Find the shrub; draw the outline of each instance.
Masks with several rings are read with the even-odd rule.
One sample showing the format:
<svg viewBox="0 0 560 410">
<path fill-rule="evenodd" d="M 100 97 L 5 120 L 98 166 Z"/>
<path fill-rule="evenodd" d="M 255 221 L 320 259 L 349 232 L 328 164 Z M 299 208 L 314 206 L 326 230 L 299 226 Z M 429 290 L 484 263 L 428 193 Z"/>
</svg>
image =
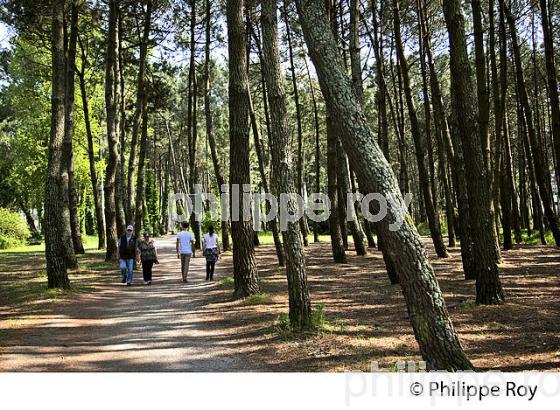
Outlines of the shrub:
<svg viewBox="0 0 560 410">
<path fill-rule="evenodd" d="M 0 249 L 5 249 L 18 246 L 23 244 L 30 234 L 27 226 L 24 221 L 18 213 L 5 208 L 0 208 Z"/>
</svg>

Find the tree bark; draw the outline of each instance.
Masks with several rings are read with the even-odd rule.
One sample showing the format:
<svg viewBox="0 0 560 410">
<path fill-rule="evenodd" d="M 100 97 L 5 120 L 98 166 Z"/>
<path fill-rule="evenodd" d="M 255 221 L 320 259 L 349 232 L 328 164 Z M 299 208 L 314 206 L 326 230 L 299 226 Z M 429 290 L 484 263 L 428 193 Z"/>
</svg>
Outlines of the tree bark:
<svg viewBox="0 0 560 410">
<path fill-rule="evenodd" d="M 106 258 L 107 261 L 116 259 L 117 255 L 117 237 L 115 189 L 115 184 L 118 162 L 119 120 L 118 109 L 121 97 L 118 85 L 119 65 L 118 18 L 119 11 L 117 0 L 109 0 L 109 21 L 106 64 L 105 87 L 105 97 L 107 118 L 108 155 L 104 185 L 105 206 L 106 239 L 107 243 Z"/>
<path fill-rule="evenodd" d="M 141 123 L 140 147 L 136 186 L 134 184 L 135 160 L 132 156 L 132 150 L 138 147 L 131 147 L 131 155 L 129 163 L 129 184 L 128 189 L 130 193 L 133 189 L 136 197 L 131 202 L 132 194 L 129 198 L 129 206 L 135 210 L 129 217 L 133 217 L 135 230 L 138 234 L 142 231 L 144 216 L 145 178 L 145 167 L 148 145 L 148 125 L 147 98 L 145 74 L 147 63 L 147 57 L 149 49 L 149 40 L 151 25 L 151 21 L 153 6 L 152 0 L 147 0 L 146 7 L 142 40 L 140 47 L 140 65 L 138 77 L 138 94 L 140 106 L 136 105 L 136 110 L 141 114 L 141 118 L 133 126 L 133 141 L 134 139 L 134 126 L 138 127 Z M 136 140 L 138 133 L 138 129 L 136 129 Z"/>
<path fill-rule="evenodd" d="M 211 57 L 210 53 L 212 17 L 210 0 L 205 0 L 206 8 L 206 17 L 205 38 L 206 36 L 205 49 L 204 80 L 204 106 L 206 126 L 206 135 L 209 143 L 212 161 L 217 184 L 220 192 L 220 203 L 223 204 L 226 202 L 222 200 L 222 195 L 228 195 L 221 192 L 222 188 L 225 184 L 225 180 L 222 171 L 218 156 L 215 138 L 213 130 L 213 124 L 211 102 L 210 92 L 211 84 L 210 67 L 211 61 Z M 229 232 L 229 227 L 228 222 L 225 218 L 221 218 L 222 244 L 223 251 L 227 251 L 230 249 Z"/>
<path fill-rule="evenodd" d="M 272 142 L 271 151 L 272 160 L 273 190 L 277 198 L 282 194 L 294 195 L 297 191 L 293 178 L 293 171 L 290 166 L 291 158 L 289 139 L 289 133 L 285 93 L 282 81 L 282 75 L 278 42 L 278 34 L 276 0 L 263 0 L 262 5 L 261 24 L 262 24 L 264 68 L 271 119 L 271 138 Z M 303 329 L 311 326 L 311 306 L 308 288 L 302 237 L 300 231 L 300 224 L 296 222 L 288 222 L 285 230 L 282 230 L 283 240 L 286 259 L 286 271 L 288 283 L 289 305 L 289 316 L 292 327 L 296 329 Z M 288 212 L 292 213 L 296 211 L 296 203 L 293 198 L 288 201 Z"/>
<path fill-rule="evenodd" d="M 340 131 L 345 150 L 354 165 L 360 185 L 367 191 L 393 197 L 396 201 L 388 207 L 388 216 L 377 225 L 383 236 L 385 246 L 396 266 L 416 338 L 419 344 L 421 353 L 429 368 L 451 370 L 472 369 L 472 365 L 466 357 L 451 322 L 436 279 L 419 236 L 407 213 L 393 172 L 381 152 L 353 93 L 351 82 L 342 66 L 333 34 L 329 29 L 325 14 L 324 3 L 320 0 L 296 0 L 306 42 L 312 59 L 316 68 L 331 120 L 337 122 L 337 127 Z M 398 219 L 404 221 L 398 229 L 389 229 L 389 223 Z"/>
<path fill-rule="evenodd" d="M 560 101 L 558 93 L 558 85 L 555 61 L 554 41 L 552 33 L 552 26 L 549 17 L 549 6 L 547 0 L 539 0 L 541 15 L 541 19 L 544 43 L 546 72 L 547 78 L 547 89 L 551 114 L 551 126 L 556 167 L 555 170 L 556 184 L 560 193 Z"/>
<path fill-rule="evenodd" d="M 409 114 L 412 135 L 414 141 L 418 170 L 419 184 L 422 191 L 432 239 L 438 257 L 445 258 L 449 256 L 446 249 L 441 230 L 437 208 L 434 203 L 426 162 L 427 143 L 420 130 L 415 106 L 412 95 L 410 83 L 408 63 L 404 54 L 404 48 L 401 36 L 399 2 L 398 0 L 393 0 L 394 12 L 394 29 L 398 58 L 400 62 L 406 102 Z"/>
<path fill-rule="evenodd" d="M 454 134 L 456 147 L 460 144 L 463 150 L 469 205 L 470 220 L 473 244 L 476 278 L 476 303 L 481 304 L 499 304 L 503 302 L 504 297 L 499 276 L 498 262 L 499 256 L 496 251 L 495 233 L 490 205 L 490 197 L 480 140 L 479 129 L 477 125 L 477 112 L 472 81 L 472 71 L 468 57 L 465 30 L 465 21 L 460 0 L 449 0 L 444 3 L 444 12 L 447 29 L 449 34 L 451 79 L 452 114 L 455 127 Z"/>
<path fill-rule="evenodd" d="M 66 77 L 64 47 L 64 14 L 65 0 L 54 0 L 52 7 L 52 32 L 51 36 L 52 58 L 51 129 L 49 144 L 44 206 L 45 210 L 44 230 L 45 234 L 45 249 L 48 283 L 48 288 L 69 288 L 70 282 L 67 274 L 66 261 L 67 252 L 65 248 L 67 244 L 64 234 L 64 225 L 69 219 L 69 213 L 60 200 L 64 191 L 63 184 L 68 182 L 62 176 L 63 166 L 62 165 L 65 116 L 65 85 Z"/>
<path fill-rule="evenodd" d="M 125 207 L 128 211 L 126 218 L 130 223 L 135 222 L 135 226 L 138 219 L 135 215 L 136 210 L 140 209 L 141 205 L 136 205 L 135 199 L 138 195 L 136 179 L 139 136 L 142 138 L 141 134 L 142 130 L 143 110 L 145 109 L 146 79 L 145 81 L 147 63 L 148 47 L 151 24 L 151 17 L 153 5 L 151 0 L 147 0 L 143 27 L 142 38 L 140 44 L 140 51 L 135 107 L 133 118 L 133 123 L 128 167 L 127 200 L 127 206 Z M 140 226 L 136 226 L 137 232 Z"/>
<path fill-rule="evenodd" d="M 430 74 L 430 85 L 436 122 L 441 131 L 441 138 L 449 161 L 451 166 L 451 179 L 456 192 L 459 218 L 460 222 L 458 228 L 459 233 L 463 268 L 466 279 L 476 279 L 476 270 L 474 258 L 473 245 L 469 212 L 469 203 L 465 175 L 465 168 L 462 149 L 455 150 L 450 132 L 450 128 L 444 108 L 441 87 L 437 74 L 434 62 L 430 38 L 430 31 L 428 27 L 423 7 L 421 10 L 423 24 L 422 29 L 424 33 L 424 48 L 426 53 Z"/>
<path fill-rule="evenodd" d="M 249 85 L 247 73 L 247 57 L 244 47 L 246 43 L 243 15 L 244 0 L 229 0 L 226 7 L 228 35 L 229 77 L 229 91 L 230 157 L 235 160 L 230 161 L 230 183 L 239 187 L 241 193 L 243 184 L 250 184 L 249 153 L 249 120 L 250 104 Z M 240 220 L 232 220 L 233 259 L 234 279 L 234 297 L 241 298 L 260 292 L 253 240 L 253 231 L 251 221 L 243 221 L 243 218 L 235 218 Z M 231 206 L 243 210 L 243 202 L 241 194 L 238 202 L 234 204 L 232 194 Z"/>
<path fill-rule="evenodd" d="M 546 217 L 554 238 L 556 246 L 560 246 L 560 227 L 557 216 L 554 210 L 552 195 L 550 188 L 550 171 L 544 155 L 543 147 L 538 137 L 534 127 L 533 113 L 529 102 L 522 65 L 520 51 L 517 36 L 517 31 L 514 17 L 509 7 L 505 5 L 503 0 L 500 0 L 501 4 L 504 9 L 509 28 L 514 58 L 515 70 L 520 102 L 522 106 L 534 163 L 535 177 L 544 210 L 544 214 Z"/>
<path fill-rule="evenodd" d="M 304 182 L 303 173 L 304 163 L 302 119 L 301 107 L 297 82 L 292 43 L 292 34 L 288 19 L 287 5 L 287 1 L 284 0 L 283 12 L 286 29 L 291 78 L 292 85 L 294 96 L 294 100 L 296 111 L 297 137 L 297 175 L 296 186 L 300 195 L 304 198 Z M 308 238 L 309 228 L 306 215 L 305 215 L 300 218 L 300 231 L 302 235 L 304 246 L 308 246 Z"/>
<path fill-rule="evenodd" d="M 345 248 L 343 240 L 341 228 L 339 221 L 339 213 L 340 201 L 338 189 L 338 178 L 337 149 L 338 143 L 336 127 L 328 113 L 326 118 L 327 130 L 327 168 L 328 194 L 331 205 L 329 219 L 329 231 L 331 239 L 331 244 L 334 263 L 346 263 L 346 259 Z"/>
<path fill-rule="evenodd" d="M 74 130 L 74 113 L 75 91 L 76 53 L 77 48 L 78 26 L 78 6 L 75 0 L 73 0 L 71 4 L 70 32 L 67 49 L 66 58 L 66 80 L 65 119 L 64 160 L 66 163 L 68 175 L 68 201 L 70 220 L 71 235 L 74 253 L 81 254 L 85 253 L 82 239 L 80 221 L 78 210 L 78 198 L 74 176 L 73 142 Z"/>
</svg>

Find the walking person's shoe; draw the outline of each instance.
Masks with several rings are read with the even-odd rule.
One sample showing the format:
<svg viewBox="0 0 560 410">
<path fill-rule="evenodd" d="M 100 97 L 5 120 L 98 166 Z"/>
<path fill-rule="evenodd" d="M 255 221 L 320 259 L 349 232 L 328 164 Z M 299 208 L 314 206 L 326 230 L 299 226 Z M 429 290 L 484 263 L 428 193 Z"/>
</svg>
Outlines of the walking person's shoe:
<svg viewBox="0 0 560 410">
<path fill-rule="evenodd" d="M 126 286 L 132 286 L 132 284 L 131 283 L 127 283 Z"/>
<path fill-rule="evenodd" d="M 126 278 L 122 278 L 121 283 L 124 284 L 126 283 Z"/>
</svg>

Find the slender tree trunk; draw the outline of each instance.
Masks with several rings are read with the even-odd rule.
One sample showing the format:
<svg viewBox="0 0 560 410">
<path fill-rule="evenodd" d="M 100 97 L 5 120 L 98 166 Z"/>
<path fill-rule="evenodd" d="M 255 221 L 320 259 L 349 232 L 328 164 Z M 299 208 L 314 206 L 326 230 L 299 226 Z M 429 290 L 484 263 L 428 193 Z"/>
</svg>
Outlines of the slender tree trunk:
<svg viewBox="0 0 560 410">
<path fill-rule="evenodd" d="M 466 357 L 454 330 L 436 279 L 419 236 L 407 213 L 394 175 L 378 146 L 356 99 L 351 90 L 351 82 L 342 66 L 334 37 L 329 29 L 322 0 L 296 0 L 306 42 L 312 59 L 316 68 L 331 120 L 337 122 L 337 129 L 341 131 L 341 140 L 355 168 L 360 185 L 367 191 L 394 197 L 396 202 L 388 207 L 388 217 L 379 223 L 378 227 L 382 233 L 386 249 L 396 265 L 412 324 L 422 355 L 429 369 L 444 369 L 449 370 L 472 369 L 472 365 Z M 398 229 L 389 229 L 389 221 L 404 220 Z"/>
<path fill-rule="evenodd" d="M 313 109 L 314 126 L 315 136 L 315 183 L 316 193 L 321 192 L 321 185 L 320 181 L 321 177 L 321 159 L 320 138 L 320 134 L 319 115 L 316 96 L 314 86 L 311 77 L 307 61 L 307 56 L 304 58 L 311 96 Z M 314 242 L 317 243 L 319 242 L 319 224 L 315 222 L 313 231 L 314 235 Z"/>
<path fill-rule="evenodd" d="M 45 236 L 45 253 L 47 269 L 48 288 L 69 288 L 70 282 L 67 274 L 66 261 L 67 252 L 65 248 L 67 244 L 64 235 L 64 226 L 69 217 L 69 212 L 64 207 L 61 198 L 64 191 L 62 186 L 67 182 L 63 177 L 63 150 L 65 115 L 65 82 L 64 27 L 64 14 L 65 0 L 54 0 L 52 7 L 52 33 L 51 37 L 52 57 L 52 83 L 51 106 L 51 131 L 49 144 L 44 206 L 45 210 L 44 228 Z"/>
<path fill-rule="evenodd" d="M 107 116 L 108 155 L 106 171 L 106 175 L 104 183 L 105 207 L 106 238 L 107 242 L 106 261 L 117 259 L 117 221 L 115 195 L 115 183 L 118 161 L 119 122 L 118 109 L 121 97 L 118 86 L 119 64 L 118 27 L 118 16 L 119 12 L 117 0 L 109 0 L 109 23 L 107 47 L 105 86 L 105 97 Z"/>
<path fill-rule="evenodd" d="M 250 114 L 251 128 L 253 133 L 255 149 L 259 166 L 259 170 L 264 191 L 268 193 L 270 191 L 265 169 L 264 156 L 259 134 L 257 121 L 253 106 L 251 95 L 248 96 L 251 98 L 250 105 Z M 270 222 L 270 226 L 273 236 L 274 243 L 279 266 L 285 266 L 285 260 L 284 247 L 281 240 L 277 219 L 273 218 Z M 271 208 L 270 204 L 267 200 L 266 205 L 266 210 L 267 214 L 270 214 Z M 253 242 L 257 246 L 260 244 L 258 240 L 258 234 Z M 267 96 L 267 92 L 265 91 L 264 95 Z M 264 65 L 262 65 L 263 69 L 264 72 Z"/>
<path fill-rule="evenodd" d="M 338 186 L 337 144 L 337 132 L 333 121 L 328 114 L 326 119 L 327 127 L 327 166 L 328 194 L 331 205 L 329 219 L 329 227 L 334 263 L 346 263 L 346 259 L 345 248 L 342 235 L 341 226 L 339 222 L 339 212 L 340 200 L 337 187 Z"/>
<path fill-rule="evenodd" d="M 124 235 L 127 224 L 127 216 L 132 215 L 131 204 L 127 201 L 128 193 L 125 169 L 126 159 L 125 161 L 126 132 L 127 128 L 126 117 L 126 106 L 125 77 L 124 72 L 125 70 L 123 53 L 119 53 L 118 58 L 119 64 L 118 75 L 119 77 L 117 82 L 120 87 L 120 94 L 121 96 L 119 106 L 119 145 L 118 149 L 119 153 L 119 159 L 115 183 L 115 198 L 117 217 L 116 227 L 118 235 Z M 118 23 L 118 44 L 119 50 L 123 50 L 123 16 L 119 14 Z M 132 218 L 128 222 L 133 223 Z"/>
<path fill-rule="evenodd" d="M 435 207 L 427 169 L 425 156 L 427 151 L 426 141 L 420 130 L 415 105 L 412 96 L 409 74 L 409 69 L 404 52 L 404 48 L 401 37 L 399 4 L 398 0 L 393 0 L 394 12 L 394 28 L 397 51 L 401 67 L 405 96 L 411 124 L 411 130 L 414 142 L 418 167 L 419 184 L 422 191 L 433 243 L 438 256 L 442 258 L 449 257 L 444 243 L 439 220 L 439 216 Z"/>
<path fill-rule="evenodd" d="M 78 72 L 78 76 L 82 102 L 83 113 L 87 139 L 90 176 L 94 201 L 96 223 L 96 227 L 98 238 L 98 249 L 105 249 L 105 227 L 103 211 L 103 206 L 101 196 L 100 187 L 95 166 L 95 155 L 89 108 L 88 98 L 86 90 L 85 73 L 84 71 L 87 60 L 84 49 L 81 47 L 82 63 L 82 69 Z"/>
<path fill-rule="evenodd" d="M 505 13 L 509 28 L 514 58 L 516 79 L 517 81 L 520 102 L 522 106 L 534 163 L 535 177 L 544 210 L 545 215 L 557 246 L 560 246 L 560 227 L 557 216 L 554 210 L 553 203 L 552 194 L 550 190 L 550 171 L 546 162 L 542 145 L 538 137 L 534 127 L 533 113 L 529 102 L 521 60 L 521 56 L 517 36 L 517 31 L 514 18 L 509 7 L 503 4 L 504 0 L 500 0 Z"/>
<path fill-rule="evenodd" d="M 247 73 L 247 57 L 244 47 L 246 43 L 243 14 L 244 0 L 229 0 L 227 4 L 227 10 L 229 73 L 229 107 L 230 139 L 230 157 L 235 159 L 230 162 L 230 181 L 232 186 L 236 185 L 241 193 L 244 184 L 250 184 L 249 135 L 249 122 L 250 104 L 249 83 Z M 243 221 L 243 218 L 232 218 L 233 262 L 235 288 L 234 297 L 240 298 L 259 293 L 260 291 L 254 251 L 252 221 Z M 240 194 L 238 199 L 232 195 L 231 206 L 243 211 L 244 203 Z"/>
<path fill-rule="evenodd" d="M 152 0 L 147 0 L 142 39 L 140 47 L 140 65 L 137 84 L 138 88 L 137 92 L 140 99 L 140 106 L 137 105 L 136 109 L 141 115 L 137 123 L 133 124 L 133 141 L 134 139 L 134 126 L 141 127 L 140 147 L 136 185 L 134 185 L 135 179 L 135 159 L 132 155 L 132 149 L 137 150 L 137 145 L 131 148 L 131 156 L 129 162 L 129 181 L 128 192 L 134 191 L 135 196 L 134 200 L 131 200 L 133 195 L 129 194 L 129 206 L 135 210 L 129 217 L 134 217 L 134 226 L 137 233 L 142 231 L 144 216 L 145 182 L 145 167 L 148 145 L 148 120 L 146 82 L 145 77 L 149 47 L 148 47 L 151 25 L 152 12 L 153 8 Z M 136 131 L 136 140 L 138 137 L 138 128 Z"/>
<path fill-rule="evenodd" d="M 297 191 L 293 179 L 292 170 L 290 166 L 289 133 L 285 93 L 282 81 L 282 75 L 278 42 L 278 36 L 276 0 L 263 0 L 262 5 L 261 24 L 262 24 L 264 68 L 271 118 L 271 133 L 272 145 L 271 149 L 273 182 L 275 181 L 273 189 L 277 197 L 282 194 L 294 195 Z M 289 316 L 292 327 L 299 329 L 307 328 L 311 323 L 311 305 L 309 295 L 302 238 L 300 232 L 300 225 L 296 222 L 287 222 L 286 230 L 282 229 L 283 240 L 286 258 L 286 270 L 288 282 L 289 306 Z M 291 213 L 296 212 L 296 203 L 293 197 L 288 203 L 288 208 Z"/>
<path fill-rule="evenodd" d="M 85 254 L 82 239 L 80 221 L 78 209 L 78 198 L 74 175 L 73 141 L 74 131 L 74 112 L 75 90 L 76 55 L 78 31 L 78 6 L 75 0 L 73 0 L 71 4 L 70 32 L 66 56 L 66 79 L 65 118 L 64 162 L 66 161 L 68 173 L 68 200 L 70 219 L 70 224 L 73 249 L 75 254 Z"/>
<path fill-rule="evenodd" d="M 558 93 L 558 85 L 556 68 L 555 64 L 554 43 L 552 32 L 552 26 L 549 17 L 549 6 L 547 0 L 539 0 L 541 15 L 541 19 L 544 43 L 546 72 L 547 78 L 547 89 L 551 114 L 550 118 L 551 124 L 554 152 L 556 166 L 555 171 L 556 182 L 559 193 L 560 191 L 560 101 Z"/>
<path fill-rule="evenodd" d="M 490 207 L 490 194 L 486 176 L 483 155 L 481 148 L 479 130 L 477 123 L 476 101 L 474 97 L 472 71 L 468 57 L 465 30 L 465 21 L 460 0 L 449 0 L 444 3 L 444 14 L 449 35 L 450 49 L 452 112 L 455 129 L 456 148 L 460 143 L 464 154 L 466 181 L 468 193 L 470 220 L 477 277 L 476 282 L 476 303 L 481 304 L 499 304 L 503 302 L 504 297 L 499 276 L 498 262 L 499 256 L 496 251 L 495 232 L 493 228 L 493 218 Z"/>
<path fill-rule="evenodd" d="M 304 180 L 303 176 L 304 160 L 304 155 L 302 121 L 301 107 L 297 82 L 294 59 L 292 41 L 292 34 L 288 19 L 287 5 L 287 1 L 284 0 L 283 12 L 286 29 L 290 68 L 292 85 L 294 96 L 294 101 L 296 109 L 297 138 L 297 177 L 296 184 L 299 194 L 304 198 Z M 303 239 L 304 246 L 308 246 L 308 239 L 309 227 L 307 222 L 307 218 L 305 215 L 299 219 L 300 229 Z"/>
<path fill-rule="evenodd" d="M 149 39 L 151 23 L 152 6 L 153 8 L 152 0 L 147 0 L 146 5 L 146 11 L 144 17 L 144 21 L 142 38 L 140 44 L 140 53 L 136 95 L 135 109 L 134 113 L 130 151 L 128 166 L 127 203 L 127 208 L 129 212 L 126 217 L 130 223 L 139 219 L 135 217 L 136 210 L 140 209 L 141 205 L 136 205 L 134 196 L 138 197 L 136 178 L 139 136 L 141 135 L 143 113 L 146 90 L 145 82 Z"/>
<path fill-rule="evenodd" d="M 205 0 L 206 10 L 206 18 L 205 37 L 206 35 L 205 50 L 204 79 L 204 106 L 206 125 L 206 135 L 209 143 L 216 181 L 220 192 L 220 203 L 223 204 L 227 201 L 222 200 L 222 188 L 225 184 L 225 180 L 222 171 L 217 152 L 216 143 L 213 128 L 212 111 L 210 93 L 211 86 L 210 79 L 211 79 L 210 72 L 211 58 L 210 54 L 212 17 L 211 4 L 211 0 Z M 221 217 L 222 244 L 222 248 L 225 252 L 230 249 L 229 232 L 229 228 L 227 219 Z M 224 213 L 222 209 L 222 214 Z"/>
</svg>

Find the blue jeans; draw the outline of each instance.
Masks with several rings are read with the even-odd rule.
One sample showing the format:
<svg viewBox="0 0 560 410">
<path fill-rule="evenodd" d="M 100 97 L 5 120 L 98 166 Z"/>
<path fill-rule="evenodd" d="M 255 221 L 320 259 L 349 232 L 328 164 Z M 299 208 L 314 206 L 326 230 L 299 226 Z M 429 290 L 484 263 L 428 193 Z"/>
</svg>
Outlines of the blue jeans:
<svg viewBox="0 0 560 410">
<path fill-rule="evenodd" d="M 121 273 L 122 275 L 123 281 L 126 280 L 127 284 L 132 284 L 133 276 L 134 263 L 134 259 L 120 259 L 119 261 L 119 265 L 121 269 Z"/>
</svg>

